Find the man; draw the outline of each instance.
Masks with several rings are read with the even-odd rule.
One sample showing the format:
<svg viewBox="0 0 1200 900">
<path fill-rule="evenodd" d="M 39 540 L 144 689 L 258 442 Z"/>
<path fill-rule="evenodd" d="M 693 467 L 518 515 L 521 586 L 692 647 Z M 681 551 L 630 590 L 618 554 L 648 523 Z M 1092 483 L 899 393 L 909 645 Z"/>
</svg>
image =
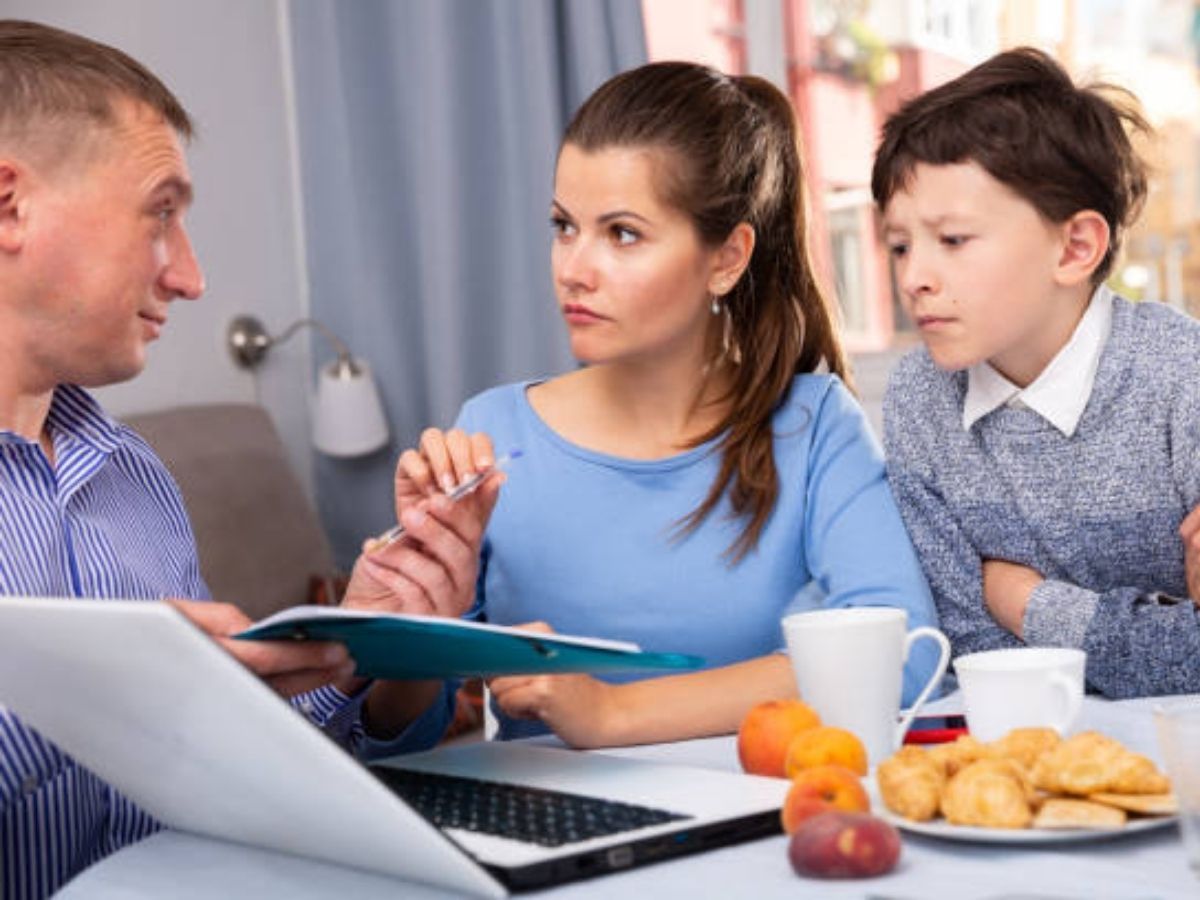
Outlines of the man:
<svg viewBox="0 0 1200 900">
<path fill-rule="evenodd" d="M 0 287 L 0 594 L 166 599 L 334 737 L 362 755 L 426 747 L 438 738 L 418 714 L 450 699 L 436 684 L 369 684 L 353 677 L 353 662 L 340 644 L 245 643 L 227 639 L 250 623 L 236 607 L 209 601 L 178 489 L 146 443 L 103 412 L 85 389 L 130 379 L 143 369 L 147 346 L 166 326 L 172 300 L 199 298 L 205 283 L 182 219 L 193 193 L 181 142 L 191 135 L 190 117 L 156 76 L 121 52 L 75 35 L 32 23 L 0 20 Z M 6 897 L 46 897 L 87 864 L 159 828 L 156 822 L 0 706 L 0 892 Z M 402 513 L 410 538 L 378 551 L 355 569 L 345 603 L 350 606 L 439 613 L 455 608 L 473 592 L 479 531 L 499 487 L 494 480 L 468 502 L 452 506 L 439 498 Z"/>
</svg>

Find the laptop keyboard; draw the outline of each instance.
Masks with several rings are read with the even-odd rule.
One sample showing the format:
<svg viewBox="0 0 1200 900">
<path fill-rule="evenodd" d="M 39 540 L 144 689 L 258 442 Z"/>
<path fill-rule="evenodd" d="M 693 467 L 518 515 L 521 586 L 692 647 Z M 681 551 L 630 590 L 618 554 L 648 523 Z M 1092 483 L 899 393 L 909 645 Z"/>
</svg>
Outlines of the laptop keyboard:
<svg viewBox="0 0 1200 900">
<path fill-rule="evenodd" d="M 457 828 L 551 847 L 555 847 L 668 822 L 683 820 L 691 817 L 668 811 L 569 793 L 462 777 L 377 766 L 371 770 L 411 806 L 440 828 Z"/>
</svg>

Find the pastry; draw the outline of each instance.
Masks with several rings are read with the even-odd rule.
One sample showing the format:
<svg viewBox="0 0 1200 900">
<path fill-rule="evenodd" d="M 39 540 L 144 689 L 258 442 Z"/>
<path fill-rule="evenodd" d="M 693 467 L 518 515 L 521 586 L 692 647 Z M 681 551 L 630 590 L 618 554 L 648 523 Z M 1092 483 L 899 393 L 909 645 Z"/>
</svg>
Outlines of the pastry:
<svg viewBox="0 0 1200 900">
<path fill-rule="evenodd" d="M 1169 791 L 1169 782 L 1148 758 L 1130 751 L 1118 742 L 1097 732 L 1083 732 L 1062 742 L 1039 757 L 1032 772 L 1034 785 L 1050 793 L 1083 796 L 1098 793 L 1141 794 L 1160 794 Z"/>
<path fill-rule="evenodd" d="M 1019 765 L 1010 760 L 996 759 L 982 759 L 971 763 L 962 769 L 947 782 L 941 803 L 942 813 L 951 824 L 1015 829 L 1028 827 L 1033 818 L 1031 803 L 1033 792 L 1026 775 Z"/>
<path fill-rule="evenodd" d="M 878 766 L 877 779 L 882 800 L 888 809 L 911 821 L 928 821 L 938 814 L 942 789 L 946 779 L 942 767 L 923 750 L 917 747 L 907 746 Z"/>
</svg>

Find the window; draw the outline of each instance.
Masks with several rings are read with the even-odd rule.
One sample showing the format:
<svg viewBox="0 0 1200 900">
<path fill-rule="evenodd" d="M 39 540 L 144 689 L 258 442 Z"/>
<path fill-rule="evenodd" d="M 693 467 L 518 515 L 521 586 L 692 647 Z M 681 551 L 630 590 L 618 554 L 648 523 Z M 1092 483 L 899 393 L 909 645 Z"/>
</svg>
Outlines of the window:
<svg viewBox="0 0 1200 900">
<path fill-rule="evenodd" d="M 869 330 L 870 320 L 863 267 L 866 259 L 866 250 L 863 238 L 863 211 L 860 206 L 830 210 L 828 219 L 838 302 L 841 308 L 844 329 L 849 332 L 864 333 Z"/>
</svg>

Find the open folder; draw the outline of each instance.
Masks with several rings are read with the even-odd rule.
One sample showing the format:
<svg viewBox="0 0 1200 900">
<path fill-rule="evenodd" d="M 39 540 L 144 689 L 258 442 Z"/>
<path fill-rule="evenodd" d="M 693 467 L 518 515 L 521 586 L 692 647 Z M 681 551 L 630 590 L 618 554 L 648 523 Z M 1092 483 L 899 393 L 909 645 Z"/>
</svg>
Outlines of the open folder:
<svg viewBox="0 0 1200 900">
<path fill-rule="evenodd" d="M 316 606 L 297 606 L 268 617 L 235 637 L 244 639 L 327 640 L 344 643 L 357 663 L 357 675 L 385 679 L 429 679 L 482 677 L 521 674 L 584 672 L 592 673 L 699 669 L 705 660 L 693 655 L 642 651 L 637 644 L 567 635 L 537 633 L 516 628 L 449 618 L 373 612 Z"/>
</svg>

